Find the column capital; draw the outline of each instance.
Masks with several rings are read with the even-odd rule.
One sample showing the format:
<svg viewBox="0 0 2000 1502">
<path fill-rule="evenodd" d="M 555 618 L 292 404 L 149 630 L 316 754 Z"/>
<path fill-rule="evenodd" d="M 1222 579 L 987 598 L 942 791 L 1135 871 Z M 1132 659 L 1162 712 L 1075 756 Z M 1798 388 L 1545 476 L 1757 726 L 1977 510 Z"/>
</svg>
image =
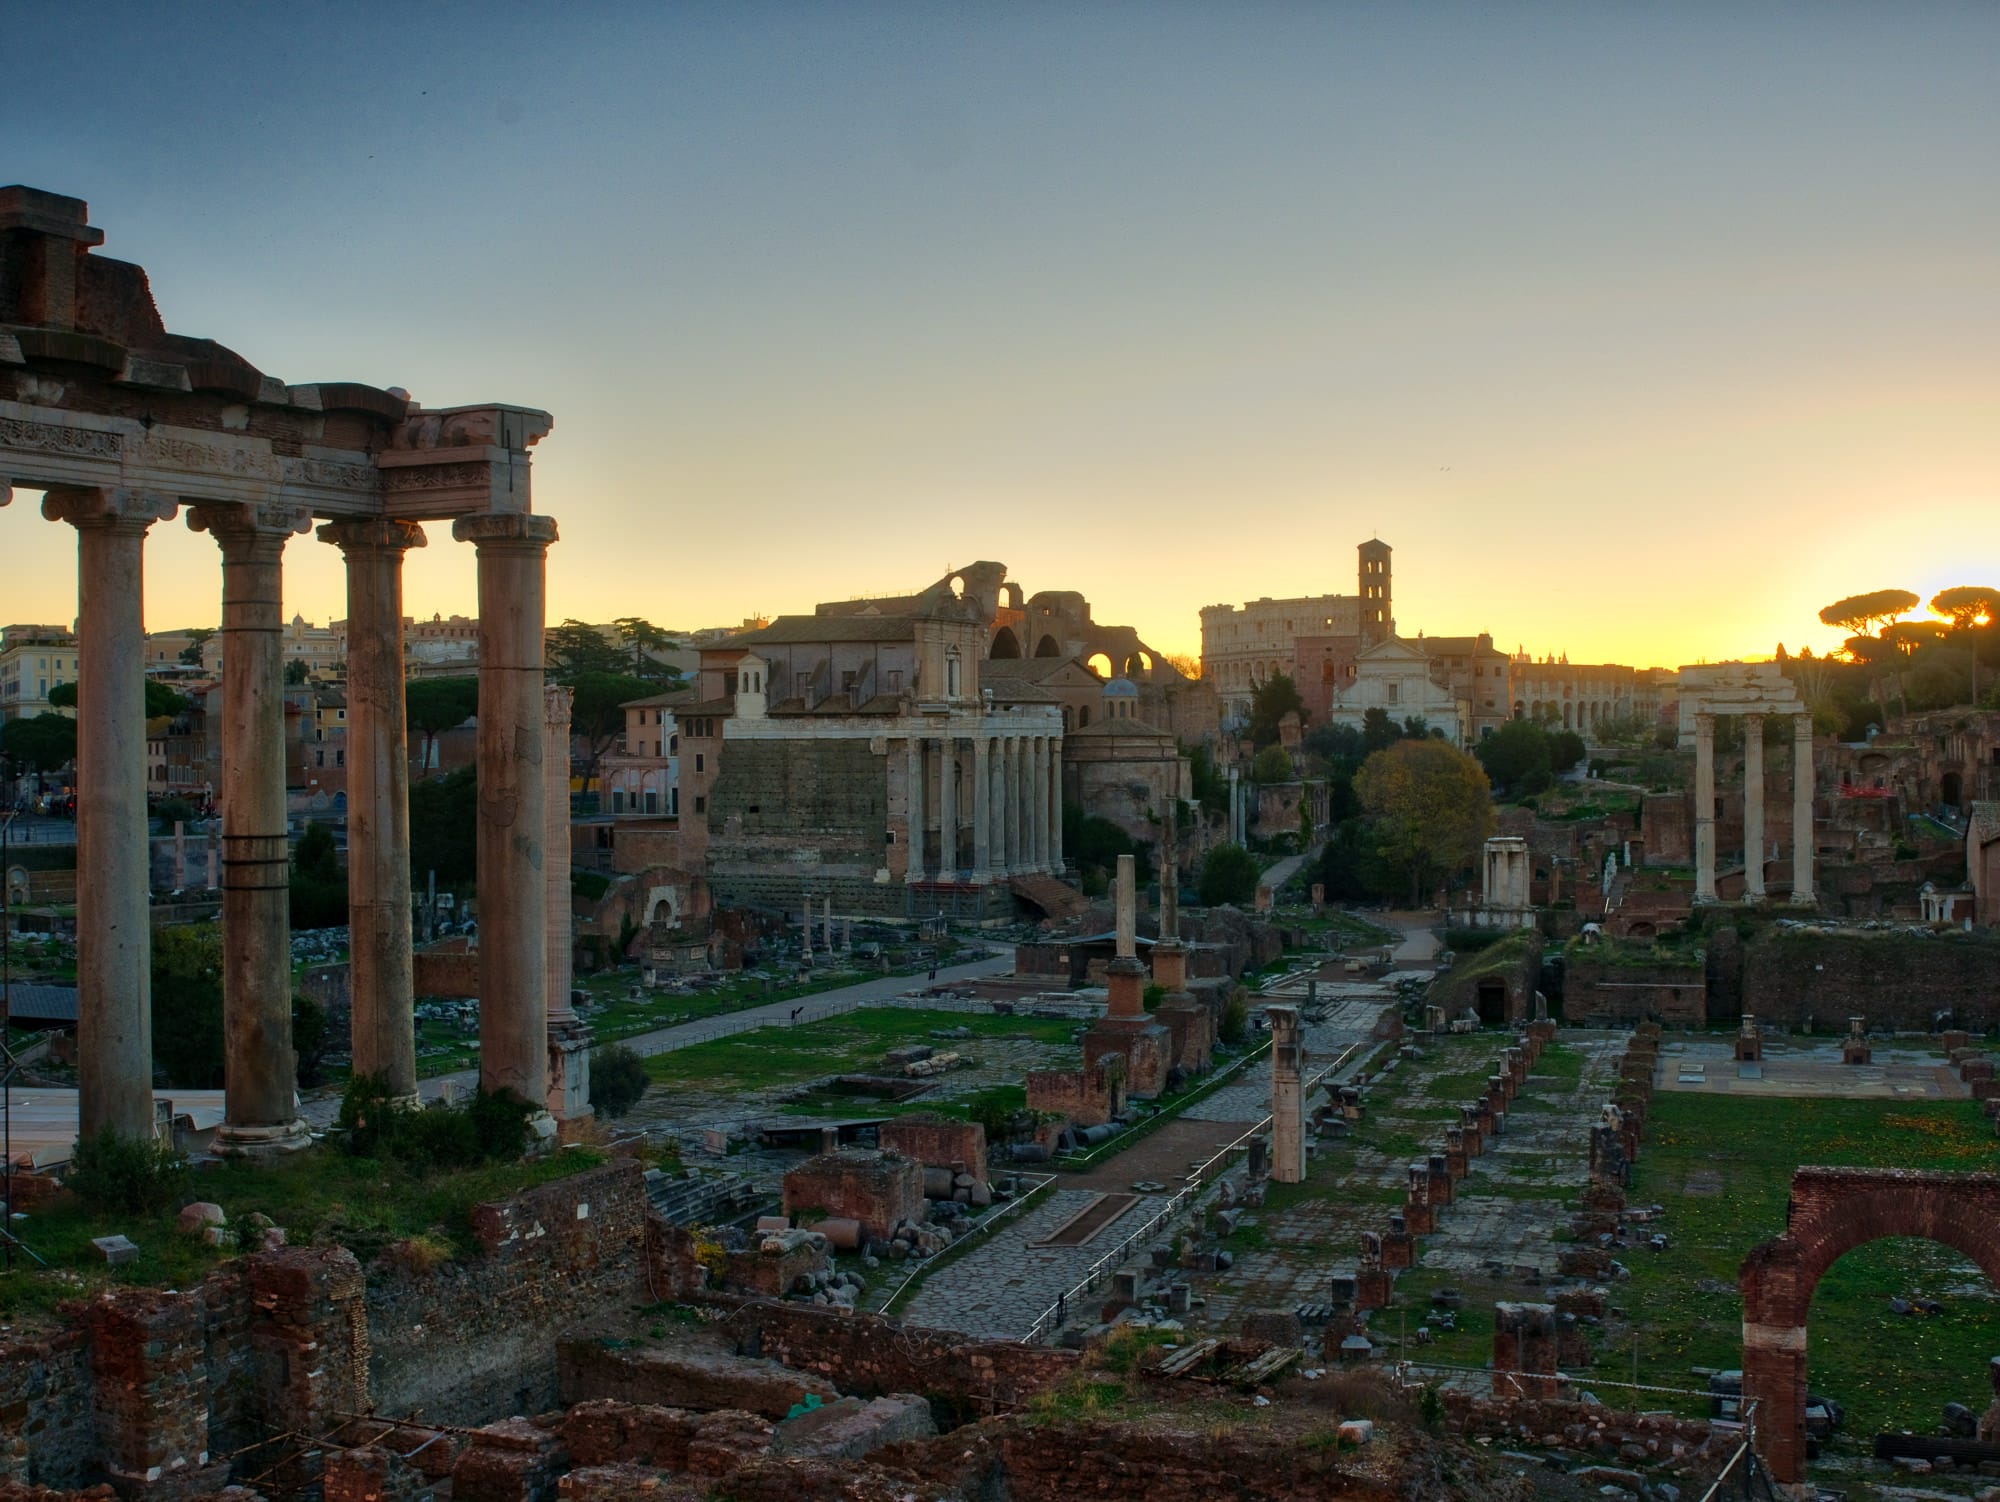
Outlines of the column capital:
<svg viewBox="0 0 2000 1502">
<path fill-rule="evenodd" d="M 420 524 L 415 522 L 376 518 L 355 518 L 326 523 L 317 529 L 316 536 L 321 541 L 338 547 L 348 553 L 400 552 L 427 546 L 427 538 Z"/>
<path fill-rule="evenodd" d="M 570 687 L 556 684 L 544 684 L 544 709 L 545 725 L 552 727 L 566 727 L 571 723 L 574 693 Z"/>
<path fill-rule="evenodd" d="M 1697 733 L 1712 733 L 1716 717 L 1714 713 L 1706 711 L 1697 711 L 1693 716 L 1693 721 Z"/>
<path fill-rule="evenodd" d="M 162 492 L 107 487 L 52 489 L 45 494 L 42 511 L 47 520 L 68 522 L 75 526 L 142 533 L 156 521 L 171 520 L 178 512 L 178 500 Z"/>
<path fill-rule="evenodd" d="M 189 507 L 187 522 L 191 531 L 211 533 L 227 557 L 234 551 L 263 551 L 271 558 L 277 558 L 290 537 L 308 532 L 313 524 L 309 507 L 277 502 L 240 503 L 220 502 L 201 502 Z"/>
<path fill-rule="evenodd" d="M 481 513 L 458 517 L 453 523 L 453 536 L 456 541 L 472 543 L 481 548 L 504 547 L 541 550 L 558 540 L 558 529 L 554 518 L 543 514 L 527 513 Z"/>
</svg>

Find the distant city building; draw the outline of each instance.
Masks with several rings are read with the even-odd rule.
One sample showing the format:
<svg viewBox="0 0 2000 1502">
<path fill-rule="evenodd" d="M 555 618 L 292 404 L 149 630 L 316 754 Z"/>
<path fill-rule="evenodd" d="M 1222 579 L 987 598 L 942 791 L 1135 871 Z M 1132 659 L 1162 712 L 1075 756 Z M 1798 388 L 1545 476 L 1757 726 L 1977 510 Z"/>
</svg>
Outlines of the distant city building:
<svg viewBox="0 0 2000 1502">
<path fill-rule="evenodd" d="M 66 626 L 19 624 L 0 628 L 0 722 L 51 712 L 50 690 L 77 680 L 77 643 Z"/>
<path fill-rule="evenodd" d="M 1360 650 L 1393 636 L 1392 548 L 1373 538 L 1357 547 L 1357 593 L 1280 599 L 1261 598 L 1239 607 L 1225 604 L 1202 608 L 1202 680 L 1214 686 L 1224 720 L 1240 724 L 1249 719 L 1251 697 L 1257 686 L 1278 675 L 1296 676 L 1304 670 L 1316 685 L 1313 699 L 1329 699 L 1336 683 L 1352 683 L 1354 662 Z M 1301 641 L 1309 643 L 1304 665 L 1298 654 Z"/>
</svg>

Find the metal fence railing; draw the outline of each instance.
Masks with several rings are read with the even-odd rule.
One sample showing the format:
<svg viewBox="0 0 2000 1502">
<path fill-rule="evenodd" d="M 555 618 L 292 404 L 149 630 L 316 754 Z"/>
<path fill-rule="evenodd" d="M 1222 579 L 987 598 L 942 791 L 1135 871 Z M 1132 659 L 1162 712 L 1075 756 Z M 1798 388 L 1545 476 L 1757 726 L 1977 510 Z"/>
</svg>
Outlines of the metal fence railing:
<svg viewBox="0 0 2000 1502">
<path fill-rule="evenodd" d="M 1032 1187 L 1021 1193 L 1008 1205 L 979 1219 L 943 1253 L 917 1265 L 882 1303 L 877 1312 L 886 1315 L 893 1312 L 897 1304 L 925 1278 L 960 1254 L 960 1248 L 970 1249 L 975 1243 L 975 1238 L 983 1238 L 999 1225 L 1009 1222 L 1028 1208 L 1030 1204 L 1039 1202 L 1059 1180 L 1052 1174 L 1039 1177 Z"/>
</svg>

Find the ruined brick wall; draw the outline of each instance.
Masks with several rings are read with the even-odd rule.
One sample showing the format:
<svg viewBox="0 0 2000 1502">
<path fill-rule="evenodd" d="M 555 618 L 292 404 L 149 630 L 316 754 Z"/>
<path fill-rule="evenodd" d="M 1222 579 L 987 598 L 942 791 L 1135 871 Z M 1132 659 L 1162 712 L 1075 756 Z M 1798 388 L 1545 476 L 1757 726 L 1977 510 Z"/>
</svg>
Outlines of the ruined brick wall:
<svg viewBox="0 0 2000 1502">
<path fill-rule="evenodd" d="M 83 1328 L 73 1327 L 50 1339 L 0 1346 L 0 1480 L 54 1486 L 79 1486 L 89 1473 L 95 1438 L 89 1353 Z"/>
<path fill-rule="evenodd" d="M 708 876 L 717 902 L 785 909 L 796 905 L 809 882 L 816 894 L 832 891 L 838 911 L 900 914 L 903 893 L 892 885 L 876 886 L 875 874 L 887 865 L 888 779 L 886 758 L 865 739 L 815 739 L 811 740 L 730 740 L 724 749 L 709 804 Z"/>
<path fill-rule="evenodd" d="M 957 1333 L 909 1327 L 877 1315 L 853 1314 L 807 1305 L 755 1301 L 743 1304 L 720 1326 L 735 1343 L 739 1354 L 775 1360 L 790 1368 L 823 1376 L 844 1391 L 870 1397 L 907 1391 L 978 1412 L 1017 1407 L 1044 1388 L 1073 1374 L 1081 1358 L 1074 1352 L 1003 1341 L 980 1341 Z"/>
<path fill-rule="evenodd" d="M 555 1339 L 571 1326 L 600 1309 L 642 1296 L 646 1203 L 641 1165 L 623 1158 L 475 1210 L 474 1224 L 483 1255 L 424 1273 L 376 1265 L 367 1290 L 367 1333 L 372 1348 L 371 1393 L 380 1412 L 397 1413 L 420 1407 L 428 1417 L 447 1423 L 481 1423 L 500 1415 L 539 1412 L 554 1405 L 557 1388 Z"/>
<path fill-rule="evenodd" d="M 413 955 L 413 982 L 415 995 L 451 998 L 473 998 L 479 994 L 479 955 L 468 948 L 465 939 L 452 939 L 434 947 L 416 950 Z"/>
<path fill-rule="evenodd" d="M 864 1237 L 887 1240 L 897 1225 L 906 1220 L 920 1221 L 924 1213 L 922 1165 L 893 1151 L 848 1151 L 820 1154 L 787 1171 L 783 1180 L 783 1207 L 787 1215 L 818 1211 L 831 1218 L 847 1218 L 860 1223 Z"/>
<path fill-rule="evenodd" d="M 1573 946 L 1567 951 L 1563 1001 L 1564 1017 L 1574 1024 L 1599 1021 L 1631 1022 L 1654 1017 L 1671 1026 L 1703 1026 L 1707 1019 L 1707 977 L 1700 963 L 1640 965 L 1608 963 L 1590 948 Z"/>
<path fill-rule="evenodd" d="M 1648 866 L 1685 866 L 1693 861 L 1691 795 L 1684 791 L 1644 795 L 1642 800 L 1640 824 L 1645 840 L 1644 864 Z"/>
<path fill-rule="evenodd" d="M 926 1167 L 952 1169 L 959 1165 L 981 1183 L 988 1181 L 986 1133 L 982 1124 L 926 1115 L 911 1115 L 883 1124 L 878 1130 L 878 1146 L 906 1157 Z"/>
<path fill-rule="evenodd" d="M 2000 992 L 1993 979 L 2000 971 L 2000 933 L 1923 937 L 1900 933 L 1805 933 L 1772 931 L 1758 935 L 1745 948 L 1742 988 L 1742 1009 L 1770 1021 L 1798 1024 L 1810 1018 L 1820 1028 L 1844 1027 L 1846 1017 L 1861 1015 L 1870 1029 L 1931 1030 L 1936 1011 L 1950 1009 L 1958 1026 L 1984 1031 L 2000 1023 Z"/>
</svg>

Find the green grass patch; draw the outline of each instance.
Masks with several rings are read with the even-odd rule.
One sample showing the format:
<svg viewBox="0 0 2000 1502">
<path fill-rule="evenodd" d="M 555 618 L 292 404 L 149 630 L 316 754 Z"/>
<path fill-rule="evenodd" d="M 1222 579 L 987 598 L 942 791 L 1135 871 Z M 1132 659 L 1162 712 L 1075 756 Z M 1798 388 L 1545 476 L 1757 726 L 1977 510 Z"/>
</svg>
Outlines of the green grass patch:
<svg viewBox="0 0 2000 1502">
<path fill-rule="evenodd" d="M 941 1010 L 895 1007 L 864 1007 L 844 1015 L 797 1026 L 775 1024 L 646 1058 L 647 1073 L 657 1084 L 717 1091 L 754 1089 L 804 1082 L 826 1074 L 857 1071 L 879 1065 L 886 1050 L 903 1043 L 927 1041 L 932 1030 L 965 1028 L 972 1037 L 940 1042 L 940 1047 L 976 1054 L 979 1040 L 1017 1039 L 1054 1045 L 1069 1043 L 1078 1025 L 1071 1020 L 972 1014 Z"/>
<path fill-rule="evenodd" d="M 1801 1164 L 1991 1172 L 2000 1166 L 2000 1149 L 1976 1102 L 1735 1098 L 1668 1092 L 1655 1096 L 1628 1200 L 1665 1205 L 1669 1250 L 1625 1254 L 1632 1280 L 1613 1289 L 1613 1300 L 1633 1313 L 1638 1327 L 1641 1381 L 1690 1386 L 1690 1366 L 1741 1366 L 1740 1262 L 1757 1243 L 1784 1231 L 1792 1172 Z M 1880 1428 L 1931 1432 L 1947 1400 L 1982 1409 L 1988 1397 L 1985 1368 L 2000 1307 L 1985 1279 L 1958 1254 L 1932 1242 L 1895 1239 L 1866 1244 L 1837 1261 L 1818 1285 L 1809 1324 L 1809 1379 L 1813 1388 L 1848 1405 L 1849 1419 L 1836 1448 L 1864 1454 Z M 1887 1305 L 1891 1296 L 1938 1298 L 1945 1311 L 1936 1317 L 1895 1316 Z M 1602 1355 L 1610 1376 L 1630 1375 L 1630 1337 Z"/>
<path fill-rule="evenodd" d="M 536 1160 L 466 1169 L 414 1172 L 406 1166 L 349 1157 L 323 1145 L 281 1162 L 264 1165 L 229 1163 L 193 1175 L 187 1200 L 211 1200 L 223 1206 L 233 1229 L 259 1211 L 286 1229 L 289 1242 L 345 1245 L 365 1262 L 394 1242 L 422 1235 L 460 1257 L 474 1252 L 470 1215 L 474 1207 L 603 1163 L 602 1155 L 588 1149 L 565 1150 Z M 15 1223 L 16 1234 L 51 1266 L 46 1273 L 18 1254 L 13 1274 L 0 1274 L 0 1312 L 12 1318 L 50 1311 L 62 1300 L 117 1286 L 191 1286 L 238 1248 L 212 1248 L 176 1230 L 177 1208 L 146 1216 L 96 1213 L 68 1195 Z M 135 1262 L 108 1269 L 91 1239 L 122 1232 L 141 1248 Z"/>
</svg>

